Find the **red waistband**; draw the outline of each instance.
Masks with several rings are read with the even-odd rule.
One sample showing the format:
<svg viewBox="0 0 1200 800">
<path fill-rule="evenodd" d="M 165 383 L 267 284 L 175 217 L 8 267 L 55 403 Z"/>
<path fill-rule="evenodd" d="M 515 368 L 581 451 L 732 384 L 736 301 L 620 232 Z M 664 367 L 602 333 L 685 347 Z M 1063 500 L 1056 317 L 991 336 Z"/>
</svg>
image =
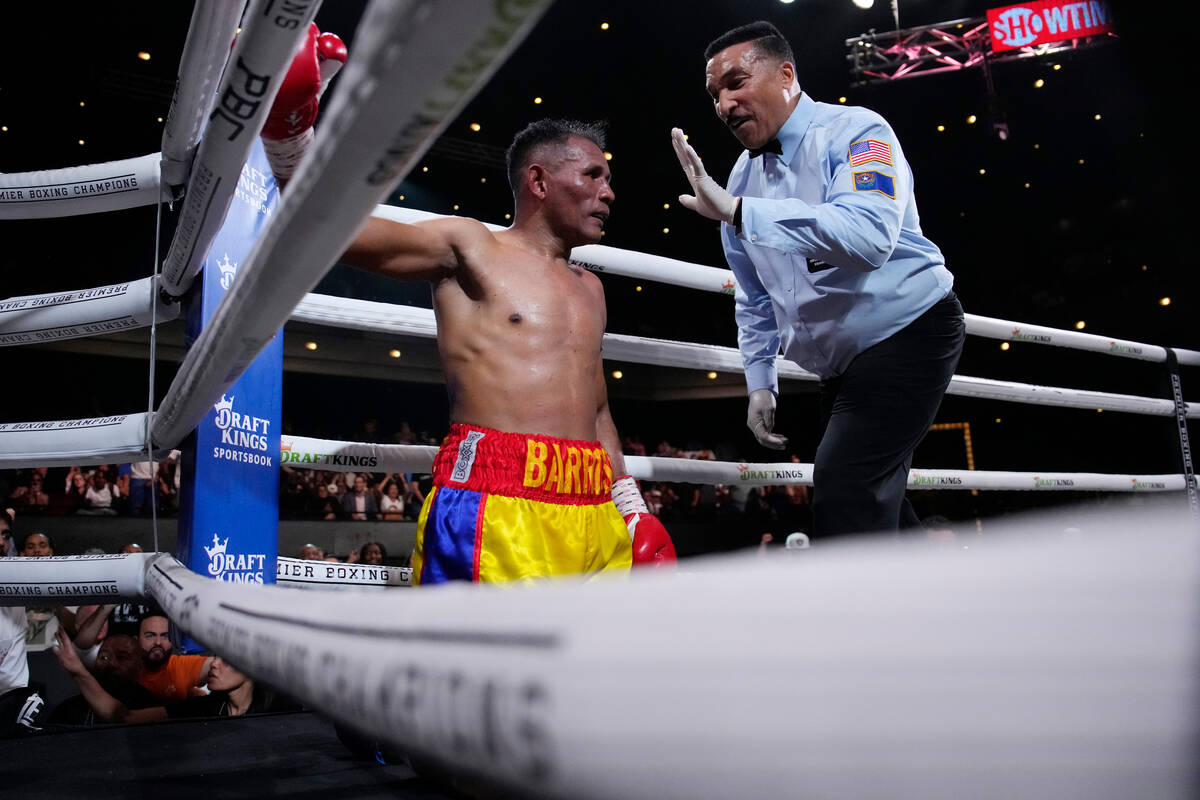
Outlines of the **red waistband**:
<svg viewBox="0 0 1200 800">
<path fill-rule="evenodd" d="M 536 500 L 549 503 L 581 505 L 611 501 L 612 469 L 608 453 L 598 441 L 578 441 L 534 434 L 509 433 L 457 423 L 452 426 L 434 460 L 434 486 L 462 489 Z"/>
</svg>

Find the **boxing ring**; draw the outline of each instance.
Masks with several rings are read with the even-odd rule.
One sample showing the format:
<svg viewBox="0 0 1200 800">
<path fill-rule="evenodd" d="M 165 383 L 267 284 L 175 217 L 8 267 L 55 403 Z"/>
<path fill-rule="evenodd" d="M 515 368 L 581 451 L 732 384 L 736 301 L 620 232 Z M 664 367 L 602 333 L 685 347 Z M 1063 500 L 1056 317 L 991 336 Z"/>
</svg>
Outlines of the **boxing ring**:
<svg viewBox="0 0 1200 800">
<path fill-rule="evenodd" d="M 1179 390 L 1178 365 L 1200 366 L 1199 352 L 968 315 L 967 333 L 1171 364 L 1176 397 L 1167 399 L 955 376 L 948 393 L 981 399 L 1175 418 L 1179 424 L 1185 472 L 1157 475 L 913 469 L 910 488 L 1163 493 L 1164 502 L 1140 513 L 1086 518 L 1087 545 L 1058 536 L 1065 524 L 1052 515 L 997 529 L 986 552 L 954 560 L 898 542 L 838 543 L 784 558 L 693 559 L 673 575 L 646 574 L 590 583 L 567 580 L 519 588 L 451 584 L 398 594 L 386 588 L 411 584 L 411 573 L 395 570 L 352 576 L 305 575 L 305 562 L 278 559 L 275 587 L 223 583 L 197 575 L 168 554 L 0 560 L 0 605 L 68 598 L 72 604 L 152 597 L 180 628 L 257 679 L 289 690 L 307 705 L 370 736 L 526 795 L 556 797 L 836 796 L 1009 797 L 1185 797 L 1197 787 L 1200 550 L 1180 491 L 1196 506 L 1186 422 L 1200 413 Z M 431 214 L 378 205 L 537 20 L 547 2 L 472 3 L 372 3 L 311 150 L 157 409 L 87 419 L 0 423 L 0 468 L 136 460 L 171 449 L 194 429 L 286 320 L 433 338 L 437 333 L 431 310 L 308 294 L 370 213 L 409 222 Z M 159 274 L 132 283 L 0 300 L 0 346 L 84 336 L 119 328 L 154 327 L 173 318 L 234 195 L 250 143 L 232 130 L 257 132 L 276 86 L 261 87 L 257 112 L 223 103 L 247 74 L 277 74 L 295 49 L 295 34 L 255 22 L 272 4 L 255 0 L 228 61 L 245 69 L 222 69 L 241 3 L 198 3 L 162 155 L 70 170 L 0 176 L 0 218 L 55 216 L 182 200 L 181 220 Z M 277 459 L 293 468 L 429 471 L 434 449 L 284 436 Z M 572 261 L 588 269 L 731 295 L 736 288 L 728 270 L 596 245 L 576 249 Z M 628 457 L 627 467 L 639 479 L 752 485 L 811 484 L 812 464 L 747 464 Z M 606 334 L 605 357 L 646 364 L 741 372 L 736 348 Z M 812 382 L 816 377 L 779 358 L 780 379 Z M 304 583 L 341 585 L 337 593 L 301 591 Z M 1138 528 L 1137 557 L 1130 559 L 1129 530 Z M 306 23 L 316 4 L 295 4 Z"/>
</svg>

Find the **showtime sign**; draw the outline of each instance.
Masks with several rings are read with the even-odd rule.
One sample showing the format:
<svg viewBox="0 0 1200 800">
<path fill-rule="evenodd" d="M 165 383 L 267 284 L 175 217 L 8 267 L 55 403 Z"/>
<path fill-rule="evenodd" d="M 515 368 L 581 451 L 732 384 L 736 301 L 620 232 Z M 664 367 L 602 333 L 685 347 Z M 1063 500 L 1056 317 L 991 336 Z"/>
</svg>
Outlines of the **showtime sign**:
<svg viewBox="0 0 1200 800">
<path fill-rule="evenodd" d="M 1111 32 L 1113 28 L 1111 12 L 1106 3 L 1099 0 L 1041 0 L 1033 2 L 987 11 L 993 51 L 1002 51 L 1034 46 L 1069 39 L 1086 37 Z"/>
</svg>

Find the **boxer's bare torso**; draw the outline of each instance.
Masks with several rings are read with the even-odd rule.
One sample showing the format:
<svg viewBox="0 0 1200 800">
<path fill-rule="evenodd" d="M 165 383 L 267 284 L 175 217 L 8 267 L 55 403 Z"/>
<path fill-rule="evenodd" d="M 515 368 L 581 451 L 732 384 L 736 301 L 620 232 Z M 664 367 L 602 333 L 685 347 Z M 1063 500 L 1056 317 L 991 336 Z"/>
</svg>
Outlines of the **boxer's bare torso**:
<svg viewBox="0 0 1200 800">
<path fill-rule="evenodd" d="M 646 508 L 635 480 L 628 473 L 608 404 L 601 349 L 607 314 L 599 278 L 568 263 L 572 247 L 600 241 L 614 196 L 601 137 L 575 123 L 547 120 L 532 124 L 516 137 L 507 158 L 516 202 L 516 220 L 510 228 L 496 233 L 472 219 L 448 218 L 408 225 L 372 217 L 341 260 L 394 278 L 431 281 L 438 328 L 438 344 L 449 388 L 451 421 L 512 433 L 545 435 L 568 440 L 598 441 L 608 454 L 606 470 L 615 511 L 626 521 L 634 563 L 674 564 L 675 554 L 669 535 Z M 485 515 L 481 510 L 463 535 L 476 546 L 473 576 L 479 580 L 479 552 Z M 609 537 L 615 564 L 624 565 L 625 531 L 619 529 L 615 539 Z M 556 138 L 556 131 L 573 125 L 585 134 Z M 610 524 L 599 521 L 609 512 L 595 505 L 596 532 Z M 423 524 L 434 518 L 436 499 L 422 511 Z M 424 533 L 419 533 L 418 553 L 426 557 Z M 547 561 L 544 574 L 558 571 Z"/>
<path fill-rule="evenodd" d="M 597 383 L 601 368 L 601 341 L 605 325 L 605 304 L 599 278 L 565 261 L 529 251 L 523 241 L 509 232 L 493 234 L 485 230 L 476 249 L 464 254 L 462 267 L 434 284 L 434 306 L 439 328 L 438 344 L 450 395 L 450 420 L 507 431 L 540 433 L 569 439 L 596 440 L 596 414 L 602 400 L 603 382 Z"/>
<path fill-rule="evenodd" d="M 571 247 L 599 240 L 612 198 L 604 156 L 593 143 L 572 139 L 567 159 L 554 172 L 553 198 L 523 216 L 509 229 L 494 233 L 473 219 L 451 218 L 410 225 L 372 218 L 341 260 L 396 278 L 431 280 L 438 327 L 438 345 L 449 389 L 451 421 L 512 432 L 535 433 L 580 440 L 605 439 L 604 431 L 597 431 L 598 415 L 608 416 L 601 352 L 606 316 L 602 286 L 596 276 L 567 262 Z"/>
</svg>

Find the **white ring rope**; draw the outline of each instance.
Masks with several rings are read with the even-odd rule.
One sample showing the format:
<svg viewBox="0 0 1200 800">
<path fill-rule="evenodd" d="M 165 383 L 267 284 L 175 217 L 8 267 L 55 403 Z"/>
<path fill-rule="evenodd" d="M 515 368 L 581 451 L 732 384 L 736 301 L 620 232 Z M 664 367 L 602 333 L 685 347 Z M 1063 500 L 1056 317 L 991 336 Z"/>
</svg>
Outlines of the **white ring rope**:
<svg viewBox="0 0 1200 800">
<path fill-rule="evenodd" d="M 347 590 L 384 589 L 391 587 L 412 587 L 412 568 L 308 560 L 279 556 L 277 560 L 276 582 L 281 585 L 303 589 Z"/>
<path fill-rule="evenodd" d="M 246 0 L 206 0 L 195 4 L 178 70 L 176 86 L 162 136 L 162 180 L 165 186 L 180 187 L 186 184 L 190 175 L 202 127 L 214 102 L 215 90 L 229 56 L 231 47 Z"/>
<path fill-rule="evenodd" d="M 952 470 L 912 468 L 908 480 L 908 489 L 924 489 L 1142 492 L 1147 491 L 1178 491 L 1186 488 L 1182 474 L 1148 475 L 1083 473 Z M 280 464 L 294 468 L 348 472 L 430 472 L 437 447 L 355 443 L 288 435 L 282 437 Z M 757 486 L 780 485 L 812 485 L 813 464 L 788 462 L 768 463 L 746 463 L 625 455 L 625 461 L 630 474 L 639 479 L 671 482 Z"/>
<path fill-rule="evenodd" d="M 66 466 L 133 462 L 145 460 L 147 424 L 150 414 L 137 413 L 68 420 L 0 423 L 0 469 L 41 466 Z"/>
<path fill-rule="evenodd" d="M 312 146 L 302 162 L 273 218 L 268 222 L 206 328 L 187 355 L 154 420 L 153 439 L 158 444 L 181 441 L 277 332 L 306 292 L 315 285 L 343 251 L 379 201 L 403 177 L 530 30 L 548 4 L 548 0 L 497 4 L 479 0 L 452 3 L 371 4 L 354 37 L 355 49 L 342 73 L 343 90 L 336 95 Z M 462 47 L 443 47 L 444 42 L 464 42 Z"/>
<path fill-rule="evenodd" d="M 733 296 L 735 286 L 733 274 L 729 269 L 701 265 L 656 255 L 620 249 L 603 245 L 585 245 L 572 249 L 571 262 L 592 271 L 644 279 L 675 286 L 705 291 L 716 291 Z M 409 208 L 380 204 L 371 214 L 376 217 L 404 223 L 410 223 L 449 218 L 445 215 Z M 490 230 L 497 231 L 508 227 L 492 223 L 484 223 Z"/>
<path fill-rule="evenodd" d="M 145 278 L 140 280 L 88 289 L 0 299 L 0 347 L 91 336 L 149 326 L 156 313 L 158 323 L 175 320 L 180 314 L 180 305 L 164 301 L 159 295 L 156 278 Z"/>
<path fill-rule="evenodd" d="M 36 423 L 0 423 L 0 468 L 107 463 L 144 457 L 144 443 L 138 438 L 148 415 L 142 413 L 118 417 Z M 959 470 L 913 468 L 906 483 L 910 489 L 1144 492 L 1180 491 L 1186 488 L 1182 474 L 1125 474 Z M 298 436 L 283 435 L 279 463 L 287 467 L 347 472 L 430 472 L 437 447 L 428 446 L 357 443 Z M 635 456 L 625 456 L 626 464 L 634 478 L 657 481 L 757 486 L 770 485 L 812 485 L 813 464 L 786 462 L 771 463 L 727 462 Z"/>
<path fill-rule="evenodd" d="M 100 287 L 71 294 L 50 294 L 0 301 L 0 346 L 75 337 L 140 326 L 150 317 L 149 296 L 131 292 L 122 302 L 112 287 Z M 954 376 L 948 394 L 1039 405 L 1124 412 L 1157 416 L 1172 416 L 1175 408 L 1172 400 L 1058 387 L 1048 387 L 965 376 Z M 431 309 L 312 294 L 305 295 L 291 313 L 290 319 L 315 324 L 427 338 L 436 337 L 436 323 Z M 604 339 L 605 358 L 653 365 L 740 373 L 744 367 L 737 348 L 606 333 Z M 775 361 L 780 378 L 813 381 L 818 378 L 780 356 Z M 159 301 L 159 313 L 170 320 L 178 316 L 178 307 Z M 46 306 L 43 313 L 25 313 L 30 309 L 60 298 L 71 307 Z M 1189 403 L 1187 417 L 1200 417 L 1200 407 Z M 149 291 L 149 278 L 127 285 Z M 88 303 L 87 297 L 99 298 Z"/>
<path fill-rule="evenodd" d="M 271 0 L 252 0 L 245 16 L 245 26 L 235 43 L 218 90 L 218 98 L 197 151 L 173 240 L 161 268 L 164 287 L 171 295 L 182 296 L 200 270 L 233 198 L 245 165 L 288 68 L 320 3 L 313 0 L 299 0 L 281 4 Z"/>
<path fill-rule="evenodd" d="M 956 375 L 951 382 L 948 394 L 1049 406 L 1116 411 L 1155 416 L 1174 416 L 1175 410 L 1172 400 L 1058 387 L 1050 387 Z M 433 310 L 416 307 L 311 294 L 304 297 L 293 312 L 292 319 L 309 323 L 428 338 L 437 336 Z M 741 356 L 736 348 L 696 343 L 680 342 L 608 333 L 604 337 L 604 358 L 622 361 L 703 370 L 714 369 L 737 373 L 744 371 Z M 818 377 L 777 355 L 776 364 L 780 377 L 815 382 Z M 1188 404 L 1187 417 L 1200 417 L 1200 404 Z"/>
<path fill-rule="evenodd" d="M 160 154 L 156 153 L 139 157 L 110 162 L 51 170 L 43 170 L 19 173 L 0 173 L 0 219 L 27 219 L 61 217 L 125 209 L 158 203 L 160 195 L 159 172 Z"/>
<path fill-rule="evenodd" d="M 618 249 L 602 245 L 587 245 L 572 250 L 572 262 L 589 270 L 729 295 L 734 295 L 736 283 L 730 270 L 686 262 L 660 256 Z M 966 314 L 967 333 L 995 339 L 1051 345 L 1155 362 L 1165 362 L 1166 350 L 1160 346 L 1032 324 Z M 408 208 L 382 205 L 372 215 L 382 218 L 408 223 L 443 218 L 447 216 Z M 1179 364 L 1200 367 L 1200 351 L 1176 349 Z M 489 223 L 488 228 L 498 230 L 505 227 Z"/>
<path fill-rule="evenodd" d="M 111 603 L 116 599 L 139 599 L 146 596 L 145 570 L 158 553 L 134 553 L 32 558 L 0 558 L 0 606 L 15 606 L 39 604 L 65 604 L 74 605 Z"/>
<path fill-rule="evenodd" d="M 282 434 L 280 465 L 299 468 L 345 472 L 365 471 L 374 472 L 384 471 L 410 473 L 426 473 L 431 471 L 438 448 L 433 446 L 413 445 L 397 445 L 348 442 Z"/>
<path fill-rule="evenodd" d="M 147 566 L 159 553 L 136 553 L 71 556 L 58 556 L 50 558 L 0 558 L 0 606 L 18 606 L 39 603 L 82 605 L 110 603 L 118 599 L 135 600 L 147 597 L 144 579 Z M 412 568 L 315 561 L 278 557 L 276 574 L 277 583 L 293 588 L 331 590 L 365 590 L 412 586 Z"/>
<path fill-rule="evenodd" d="M 321 593 L 213 581 L 193 574 L 168 555 L 157 555 L 146 572 L 145 586 L 177 626 L 257 680 L 287 691 L 314 709 L 413 754 L 430 756 L 453 770 L 486 776 L 524 796 L 584 798 L 811 797 L 1184 797 L 1193 777 L 1200 636 L 1200 554 L 1189 519 L 1141 510 L 1129 515 L 1047 517 L 989 532 L 988 546 L 953 555 L 913 542 L 832 543 L 797 554 L 693 560 L 676 576 L 652 572 L 581 585 L 571 579 L 515 588 L 454 584 L 401 593 Z M 61 579 L 94 580 L 95 569 L 82 561 L 53 563 Z M 31 559 L 0 560 L 0 584 L 13 578 Z M 1060 535 L 1067 524 L 1083 529 L 1083 542 Z M 1151 531 L 1131 549 L 1130 530 Z"/>
</svg>

